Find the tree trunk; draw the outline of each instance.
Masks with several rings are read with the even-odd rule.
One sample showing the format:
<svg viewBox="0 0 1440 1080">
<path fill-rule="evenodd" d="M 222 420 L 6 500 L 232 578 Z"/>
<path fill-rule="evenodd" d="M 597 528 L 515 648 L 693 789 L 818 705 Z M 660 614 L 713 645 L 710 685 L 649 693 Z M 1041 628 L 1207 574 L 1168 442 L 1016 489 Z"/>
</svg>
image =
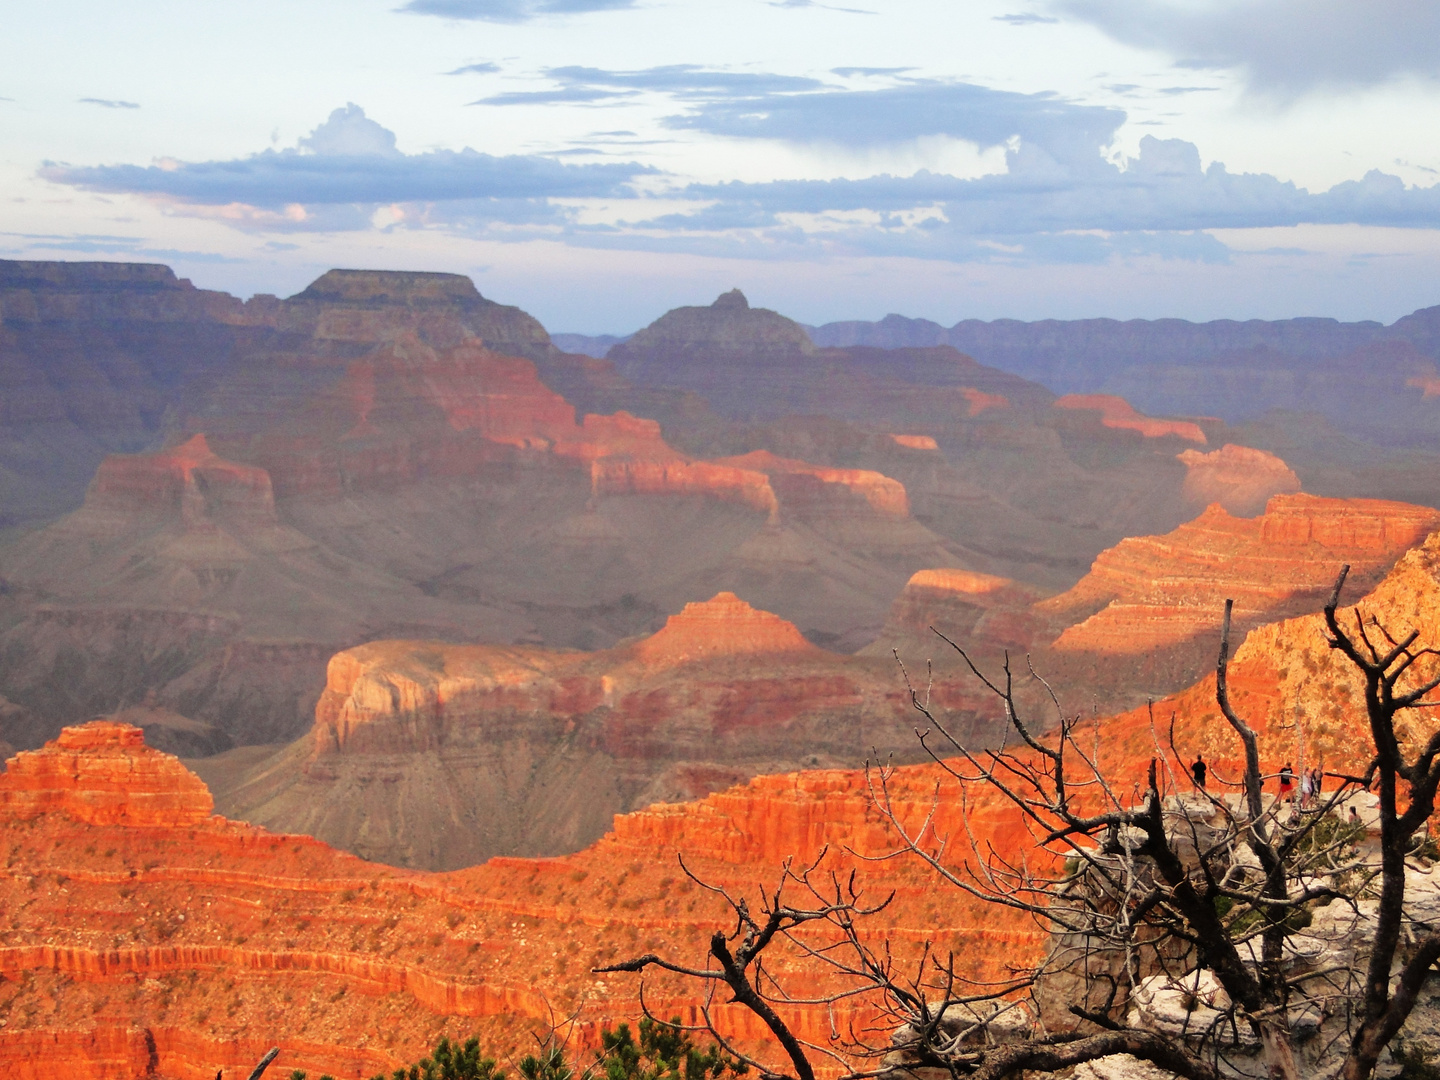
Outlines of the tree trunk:
<svg viewBox="0 0 1440 1080">
<path fill-rule="evenodd" d="M 1260 1023 L 1260 1035 L 1269 1077 L 1273 1080 L 1299 1080 L 1299 1074 L 1293 1051 L 1291 1032 L 1287 1024 L 1282 1020 L 1269 1019 Z"/>
</svg>

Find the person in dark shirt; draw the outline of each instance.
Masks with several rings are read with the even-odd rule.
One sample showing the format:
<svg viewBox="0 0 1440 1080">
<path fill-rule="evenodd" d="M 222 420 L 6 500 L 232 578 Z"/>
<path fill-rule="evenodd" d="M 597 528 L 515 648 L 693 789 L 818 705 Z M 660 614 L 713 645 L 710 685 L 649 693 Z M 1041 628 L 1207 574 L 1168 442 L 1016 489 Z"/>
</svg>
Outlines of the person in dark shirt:
<svg viewBox="0 0 1440 1080">
<path fill-rule="evenodd" d="M 1291 764 L 1287 762 L 1282 767 L 1279 773 L 1279 797 L 1282 801 L 1288 799 L 1293 799 L 1294 783 L 1295 775 Z"/>
<path fill-rule="evenodd" d="M 1192 773 L 1195 785 L 1203 791 L 1206 787 L 1207 774 L 1208 770 L 1202 754 L 1197 753 L 1197 757 L 1191 766 Z"/>
</svg>

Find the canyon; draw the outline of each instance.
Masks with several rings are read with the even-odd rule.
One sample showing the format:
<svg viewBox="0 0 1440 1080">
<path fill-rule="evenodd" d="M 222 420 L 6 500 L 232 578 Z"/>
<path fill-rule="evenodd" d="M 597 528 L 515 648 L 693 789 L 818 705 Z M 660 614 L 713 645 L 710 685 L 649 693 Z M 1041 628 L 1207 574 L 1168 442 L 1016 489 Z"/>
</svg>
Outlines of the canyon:
<svg viewBox="0 0 1440 1080">
<path fill-rule="evenodd" d="M 1097 554 L 1123 537 L 1171 529 L 1232 488 L 1252 504 L 1294 483 L 1282 463 L 1234 460 L 1224 468 L 1189 463 L 1185 452 L 1223 444 L 1224 425 L 1139 416 L 1117 427 L 1105 410 L 1058 408 L 1049 390 L 948 349 L 817 349 L 793 320 L 751 306 L 737 290 L 708 306 L 679 309 L 628 341 L 615 360 L 559 352 L 534 318 L 483 297 L 460 275 L 334 270 L 288 300 L 260 294 L 246 301 L 197 289 L 157 265 L 4 263 L 0 275 L 5 412 L 0 421 L 0 501 L 9 517 L 0 541 L 0 742 L 34 748 L 68 724 L 133 708 L 159 743 L 188 754 L 287 742 L 309 730 L 330 655 L 367 641 L 407 638 L 597 650 L 656 630 L 686 604 L 728 590 L 795 623 L 812 642 L 846 653 L 875 642 L 891 604 L 917 570 L 950 567 L 1011 578 L 1045 594 L 1071 587 Z"/>
<path fill-rule="evenodd" d="M 873 923 L 902 958 L 929 942 L 964 957 L 972 975 L 998 974 L 997 964 L 1039 957 L 1046 943 L 1028 917 L 945 891 L 911 860 L 866 861 L 894 843 L 870 799 L 865 773 L 830 769 L 761 777 L 693 802 L 658 805 L 617 817 L 606 836 L 577 854 L 539 860 L 502 858 L 444 875 L 370 864 L 314 841 L 212 816 L 196 779 L 174 758 L 144 746 L 136 729 L 107 721 L 67 732 L 50 746 L 18 755 L 0 778 L 0 837 L 10 863 L 0 881 L 8 923 L 0 930 L 0 1057 L 10 1074 L 28 1079 L 149 1077 L 185 1080 L 246 1068 L 268 1044 L 282 1047 L 281 1066 L 362 1078 L 417 1056 L 441 1035 L 480 1034 L 490 1052 L 504 1055 L 522 1047 L 558 1013 L 575 1016 L 574 1046 L 588 1045 L 600 1024 L 637 1015 L 636 983 L 629 976 L 593 974 L 590 968 L 646 950 L 690 961 L 726 914 L 721 902 L 678 868 L 677 855 L 700 881 L 742 892 L 766 886 L 787 857 L 843 872 L 854 866 L 867 893 L 896 895 Z M 1252 630 L 1231 661 L 1235 704 L 1257 729 L 1264 767 L 1286 759 L 1338 768 L 1367 756 L 1357 678 L 1325 643 L 1319 615 L 1307 615 Z M 1145 708 L 1097 720 L 1099 759 L 1106 770 L 1123 770 L 1155 754 L 1151 715 L 1174 715 L 1176 769 L 1202 749 L 1219 783 L 1238 765 L 1239 746 L 1215 714 L 1213 677 Z M 1406 552 L 1357 606 L 1400 635 L 1413 626 L 1427 643 L 1440 634 L 1440 535 Z M 1027 841 L 1012 813 L 993 793 L 974 792 L 966 804 L 943 787 L 936 827 L 958 828 L 961 812 L 978 840 L 1008 851 Z M 887 779 L 902 820 L 916 823 L 932 810 L 936 765 L 897 768 Z M 757 613 L 721 636 L 730 649 L 782 648 L 804 656 L 815 646 Z M 646 998 L 660 1014 L 697 1018 L 695 988 L 662 974 L 647 981 Z M 683 615 L 650 652 L 651 663 L 689 662 L 703 610 Z M 732 1005 L 713 1011 L 722 1032 L 763 1049 L 758 1022 Z M 818 991 L 830 985 L 795 952 L 775 956 L 774 975 Z M 824 1039 L 829 1022 L 821 1009 L 801 1004 L 785 1012 L 804 1037 Z M 993 579 L 955 580 L 937 575 L 917 585 L 991 596 L 1007 587 Z M 1402 734 L 1409 741 L 1429 739 L 1435 721 L 1423 716 Z"/>
</svg>

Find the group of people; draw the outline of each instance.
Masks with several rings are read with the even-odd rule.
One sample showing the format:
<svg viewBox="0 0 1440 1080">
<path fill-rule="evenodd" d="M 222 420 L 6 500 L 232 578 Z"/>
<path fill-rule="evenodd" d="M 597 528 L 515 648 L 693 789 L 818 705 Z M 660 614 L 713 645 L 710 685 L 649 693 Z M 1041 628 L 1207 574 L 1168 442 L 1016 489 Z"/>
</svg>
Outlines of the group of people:
<svg viewBox="0 0 1440 1080">
<path fill-rule="evenodd" d="M 1308 809 L 1321 793 L 1324 776 L 1322 766 L 1317 766 L 1299 775 L 1299 808 Z M 1278 794 L 1279 800 L 1296 802 L 1296 774 L 1291 764 L 1287 761 L 1281 768 L 1278 775 L 1279 790 Z M 1195 785 L 1203 790 L 1207 787 L 1208 767 L 1199 753 L 1190 767 Z"/>
</svg>

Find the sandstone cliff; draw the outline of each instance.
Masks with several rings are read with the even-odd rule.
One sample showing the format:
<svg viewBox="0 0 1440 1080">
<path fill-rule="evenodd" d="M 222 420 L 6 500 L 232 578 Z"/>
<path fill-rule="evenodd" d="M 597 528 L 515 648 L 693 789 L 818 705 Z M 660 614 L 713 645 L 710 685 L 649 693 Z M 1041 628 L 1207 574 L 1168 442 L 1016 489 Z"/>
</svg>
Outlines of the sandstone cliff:
<svg viewBox="0 0 1440 1080">
<path fill-rule="evenodd" d="M 1166 536 L 1129 538 L 1100 556 L 1087 576 L 1070 591 L 1037 604 L 1035 610 L 1064 627 L 1052 646 L 1059 655 L 1072 654 L 1080 663 L 1115 668 L 1141 661 L 1153 686 L 1174 688 L 1197 678 L 1212 661 L 1224 599 L 1235 600 L 1235 624 L 1241 631 L 1296 613 L 1320 609 L 1341 564 L 1352 564 L 1352 587 L 1362 591 L 1374 586 L 1406 550 L 1413 547 L 1440 524 L 1440 512 L 1424 507 L 1373 500 L 1333 500 L 1298 494 L 1273 496 L 1263 515 L 1250 519 L 1233 517 L 1218 505 Z"/>
<path fill-rule="evenodd" d="M 724 591 L 706 602 L 688 604 L 652 636 L 598 653 L 412 641 L 379 641 L 339 653 L 330 662 L 311 737 L 263 761 L 240 751 L 195 764 L 218 794 L 223 812 L 289 832 L 305 832 L 372 859 L 434 869 L 468 865 L 497 854 L 559 854 L 576 850 L 604 833 L 612 815 L 661 799 L 690 799 L 759 773 L 806 765 L 859 763 L 876 748 L 914 758 L 901 688 L 890 663 L 828 653 L 807 641 L 793 624 Z"/>
<path fill-rule="evenodd" d="M 764 778 L 681 810 L 661 806 L 617 820 L 615 830 L 587 851 L 559 860 L 500 859 L 453 875 L 424 875 L 366 863 L 307 839 L 220 820 L 89 819 L 72 811 L 92 805 L 91 788 L 122 771 L 125 756 L 151 761 L 178 787 L 197 784 L 176 761 L 147 750 L 121 725 L 94 725 L 26 758 L 65 799 L 15 814 L 16 771 L 0 776 L 0 836 L 10 852 L 11 873 L 0 879 L 0 898 L 14 915 L 0 950 L 0 972 L 13 987 L 0 1006 L 0 1069 L 33 1080 L 111 1080 L 143 1074 L 162 1080 L 190 1080 L 251 1064 L 270 1042 L 282 1046 L 278 1067 L 364 1077 L 420 1055 L 438 1036 L 480 1033 L 492 1053 L 523 1052 L 557 1008 L 576 1015 L 578 1045 L 592 1043 L 600 1022 L 634 1018 L 639 1008 L 632 980 L 588 971 L 640 948 L 697 958 L 723 915 L 720 905 L 679 871 L 676 854 L 702 879 L 744 891 L 771 884 L 788 857 L 816 858 L 822 845 L 842 838 L 859 854 L 882 853 L 890 840 L 867 806 L 863 778 L 854 773 L 822 772 Z M 876 925 L 891 931 L 898 954 L 909 957 L 925 941 L 988 958 L 974 970 L 999 974 L 1001 958 L 1034 954 L 1043 943 L 1034 930 L 963 901 L 938 906 L 927 874 L 911 863 L 862 863 L 862 885 L 876 895 L 896 894 Z M 667 1015 L 697 1016 L 695 988 L 663 976 L 649 983 L 647 998 Z M 921 769 L 894 777 L 895 792 L 908 813 L 923 813 L 934 770 Z M 745 1011 L 721 1004 L 714 1014 L 731 1037 L 758 1048 L 765 1034 Z M 822 1038 L 829 1021 L 823 1010 L 797 1006 L 790 1018 L 806 1038 Z M 974 822 L 1003 836 L 1005 815 L 980 807 Z M 778 976 L 801 975 L 804 960 L 794 954 L 774 957 Z M 843 873 L 854 859 L 835 844 L 826 864 Z"/>
</svg>

